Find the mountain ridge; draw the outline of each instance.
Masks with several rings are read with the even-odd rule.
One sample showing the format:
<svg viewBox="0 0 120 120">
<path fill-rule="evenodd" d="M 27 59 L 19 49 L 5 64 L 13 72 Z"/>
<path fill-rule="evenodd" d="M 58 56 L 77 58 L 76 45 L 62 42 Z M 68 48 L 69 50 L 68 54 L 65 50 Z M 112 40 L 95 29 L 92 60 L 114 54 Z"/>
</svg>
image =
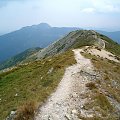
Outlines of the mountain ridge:
<svg viewBox="0 0 120 120">
<path fill-rule="evenodd" d="M 95 45 L 99 47 L 100 48 L 105 48 L 109 50 L 111 50 L 109 51 L 115 53 L 119 54 L 120 45 L 115 42 L 109 38 L 92 30 L 79 30 L 71 32 L 64 37 L 57 41 L 45 48 L 40 51 L 38 55 L 38 58 L 43 58 L 47 56 L 56 54 L 57 53 L 64 52 L 70 48 L 71 48 L 71 45 L 75 50 L 75 48 L 85 46 Z"/>
<path fill-rule="evenodd" d="M 49 45 L 55 41 L 56 40 L 62 37 L 72 31 L 81 29 L 82 28 L 72 27 L 52 27 L 48 24 L 46 23 L 41 23 L 37 25 L 27 26 L 15 31 L 5 34 L 0 36 L 0 46 L 1 44 L 0 50 L 0 54 L 1 54 L 0 58 L 0 62 L 2 62 L 7 59 L 24 51 L 27 49 L 34 47 L 39 47 L 43 48 Z M 112 32 L 98 31 L 98 32 L 108 36 L 109 37 L 115 41 L 119 43 L 120 43 L 119 36 L 120 32 Z"/>
<path fill-rule="evenodd" d="M 107 36 L 112 39 L 116 42 L 120 44 L 120 39 L 119 34 L 120 36 L 120 31 L 110 32 L 103 31 L 99 30 L 95 30 L 98 32 L 102 34 Z"/>
<path fill-rule="evenodd" d="M 32 62 L 33 60 L 37 60 L 42 59 L 47 57 L 51 57 L 57 54 L 63 53 L 68 50 L 75 48 L 73 49 L 79 48 L 85 46 L 95 46 L 99 49 L 105 49 L 114 54 L 115 54 L 117 59 L 119 59 L 120 55 L 120 45 L 116 43 L 109 38 L 92 30 L 79 30 L 71 32 L 62 38 L 57 40 L 47 47 L 42 49 L 41 51 L 41 49 L 37 51 L 36 51 L 35 55 L 30 54 L 29 56 L 26 56 L 24 53 L 26 53 L 26 51 L 22 53 L 20 54 L 21 58 L 22 57 L 21 54 L 26 57 L 23 59 L 22 59 L 25 63 L 25 61 Z M 0 64 L 0 68 L 1 70 L 8 67 L 11 67 L 15 65 L 19 62 L 21 63 L 23 61 L 19 60 L 19 55 L 19 53 L 18 56 L 15 56 L 10 59 L 9 59 L 4 62 Z M 18 59 L 15 63 L 15 58 L 18 58 Z M 26 58 L 27 57 L 29 58 Z"/>
<path fill-rule="evenodd" d="M 89 30 L 78 30 L 69 33 L 65 37 L 58 40 L 42 50 L 38 50 L 33 57 L 38 58 L 30 61 L 29 63 L 29 58 L 26 63 L 21 64 L 22 62 L 16 66 L 7 69 L 0 72 L 0 105 L 1 103 L 0 112 L 1 116 L 0 117 L 1 120 L 6 119 L 12 119 L 19 120 L 24 119 L 29 120 L 37 118 L 40 119 L 44 118 L 48 119 L 54 118 L 60 120 L 61 117 L 66 120 L 66 118 L 70 119 L 74 118 L 81 119 L 108 119 L 118 120 L 120 115 L 120 109 L 119 105 L 120 101 L 119 91 L 120 85 L 120 58 L 119 60 L 120 52 L 120 45 L 116 43 L 109 38 L 105 36 L 94 31 Z M 39 114 L 42 108 L 43 114 Z M 52 94 L 54 99 L 51 99 Z M 31 59 L 33 58 L 29 55 L 30 58 Z M 51 114 L 51 108 L 53 112 Z M 49 110 L 49 105 L 51 106 Z M 38 118 L 42 115 L 42 117 Z"/>
<path fill-rule="evenodd" d="M 57 39 L 58 39 L 71 31 L 76 30 L 81 28 L 67 27 L 66 28 L 52 27 L 45 23 L 40 23 L 42 24 L 30 26 L 26 27 L 24 27 L 21 29 L 4 35 L 0 36 L 0 46 L 1 44 L 0 50 L 0 54 L 1 54 L 0 58 L 0 62 L 1 62 L 13 56 L 18 54 L 18 53 L 22 52 L 27 49 L 35 47 L 38 47 L 43 48 L 50 44 Z"/>
</svg>

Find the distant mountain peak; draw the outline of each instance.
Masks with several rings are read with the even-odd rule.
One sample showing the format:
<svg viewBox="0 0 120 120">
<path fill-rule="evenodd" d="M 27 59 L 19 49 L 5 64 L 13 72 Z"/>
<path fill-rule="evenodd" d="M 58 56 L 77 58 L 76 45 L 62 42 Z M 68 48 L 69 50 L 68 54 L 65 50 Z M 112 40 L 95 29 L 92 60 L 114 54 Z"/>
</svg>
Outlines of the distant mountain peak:
<svg viewBox="0 0 120 120">
<path fill-rule="evenodd" d="M 49 24 L 45 23 L 41 23 L 40 22 L 39 27 L 49 29 L 47 28 L 51 28 L 51 26 Z"/>
<path fill-rule="evenodd" d="M 67 34 L 72 31 L 79 29 L 79 28 L 68 27 L 62 28 L 57 27 L 55 28 L 50 26 L 49 24 L 45 23 L 41 23 L 37 25 L 27 26 L 22 28 L 16 31 L 0 36 L 0 62 L 2 62 L 7 59 L 19 53 L 20 53 L 29 48 L 37 47 L 41 47 L 42 48 L 46 47 L 56 40 L 60 38 L 66 34 Z"/>
<path fill-rule="evenodd" d="M 46 29 L 52 28 L 51 27 L 49 24 L 45 23 L 41 23 L 37 25 L 27 26 L 22 28 L 21 30 L 25 29 L 23 30 L 30 29 L 43 29 L 41 30 Z"/>
</svg>

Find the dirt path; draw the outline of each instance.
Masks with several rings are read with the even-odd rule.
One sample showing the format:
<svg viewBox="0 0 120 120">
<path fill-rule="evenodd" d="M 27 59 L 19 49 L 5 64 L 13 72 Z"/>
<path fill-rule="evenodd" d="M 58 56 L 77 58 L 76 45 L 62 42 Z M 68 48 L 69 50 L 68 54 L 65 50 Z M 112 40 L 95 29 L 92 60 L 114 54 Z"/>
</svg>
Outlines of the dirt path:
<svg viewBox="0 0 120 120">
<path fill-rule="evenodd" d="M 83 50 L 79 49 L 77 49 L 73 50 L 73 51 L 75 55 L 75 58 L 77 62 L 78 63 L 74 65 L 67 68 L 66 69 L 65 73 L 62 80 L 61 81 L 55 93 L 53 93 L 45 104 L 40 108 L 38 113 L 35 119 L 36 120 L 81 120 L 78 118 L 79 114 L 80 114 L 87 117 L 89 117 L 93 114 L 87 112 L 83 109 L 82 109 L 85 102 L 88 101 L 87 98 L 83 98 L 84 94 L 85 94 L 86 90 L 85 84 L 89 82 L 88 77 L 80 74 L 81 70 L 85 69 L 87 71 L 92 71 L 92 65 L 89 59 L 84 58 L 80 53 Z"/>
</svg>

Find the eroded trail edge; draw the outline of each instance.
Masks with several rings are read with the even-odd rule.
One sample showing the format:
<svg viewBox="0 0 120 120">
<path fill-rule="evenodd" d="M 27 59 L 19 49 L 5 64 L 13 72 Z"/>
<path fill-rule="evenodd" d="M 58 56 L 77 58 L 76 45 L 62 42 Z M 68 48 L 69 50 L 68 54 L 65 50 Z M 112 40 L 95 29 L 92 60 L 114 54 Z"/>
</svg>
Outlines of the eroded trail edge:
<svg viewBox="0 0 120 120">
<path fill-rule="evenodd" d="M 75 57 L 77 63 L 67 68 L 66 69 L 65 73 L 61 81 L 56 90 L 57 91 L 53 93 L 44 105 L 40 108 L 38 113 L 35 119 L 38 120 L 80 120 L 79 117 L 79 115 L 81 115 L 85 117 L 92 117 L 92 113 L 83 109 L 84 104 L 89 101 L 87 97 L 85 97 L 85 93 L 86 93 L 88 89 L 86 88 L 85 84 L 89 82 L 91 77 L 89 74 L 94 74 L 93 68 L 92 64 L 90 60 L 83 57 L 80 53 L 83 50 L 81 49 L 77 49 L 73 50 Z M 90 73 L 87 75 L 81 74 L 83 70 L 84 71 L 86 71 L 86 73 Z"/>
</svg>

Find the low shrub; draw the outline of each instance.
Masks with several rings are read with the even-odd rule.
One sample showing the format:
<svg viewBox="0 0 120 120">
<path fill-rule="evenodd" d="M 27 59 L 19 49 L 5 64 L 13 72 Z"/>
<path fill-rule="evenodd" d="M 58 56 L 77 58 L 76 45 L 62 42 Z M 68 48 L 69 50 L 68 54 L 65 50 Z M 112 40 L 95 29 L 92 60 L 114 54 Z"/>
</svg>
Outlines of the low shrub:
<svg viewBox="0 0 120 120">
<path fill-rule="evenodd" d="M 88 87 L 90 90 L 95 89 L 97 88 L 95 84 L 96 83 L 91 82 L 89 83 L 88 84 L 87 82 L 86 87 Z"/>
<path fill-rule="evenodd" d="M 19 108 L 18 109 L 16 115 L 15 120 L 32 120 L 34 118 L 36 106 L 34 102 L 33 101 L 29 101 L 31 102 L 26 103 L 22 106 Z"/>
</svg>

